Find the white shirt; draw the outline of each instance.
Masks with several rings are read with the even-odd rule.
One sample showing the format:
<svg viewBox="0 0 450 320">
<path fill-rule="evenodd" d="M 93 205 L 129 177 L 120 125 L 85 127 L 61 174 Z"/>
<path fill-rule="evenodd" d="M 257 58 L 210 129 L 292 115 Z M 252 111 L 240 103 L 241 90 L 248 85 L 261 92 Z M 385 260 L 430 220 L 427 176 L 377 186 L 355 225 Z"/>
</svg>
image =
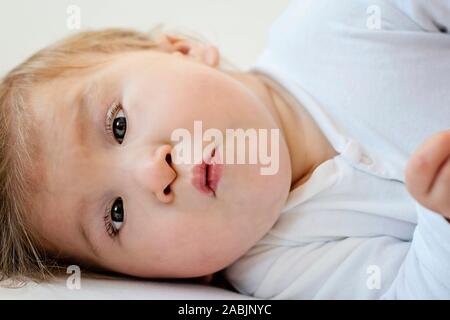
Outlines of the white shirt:
<svg viewBox="0 0 450 320">
<path fill-rule="evenodd" d="M 336 157 L 319 165 L 306 183 L 291 191 L 284 209 L 275 225 L 254 247 L 225 270 L 225 274 L 232 285 L 242 293 L 262 298 L 283 299 L 368 299 L 383 298 L 392 299 L 431 298 L 450 299 L 450 224 L 440 215 L 420 206 L 408 193 L 404 184 L 404 168 L 413 151 L 432 133 L 450 128 L 450 34 L 438 31 L 450 28 L 450 1 L 366 0 L 341 1 L 329 0 L 293 1 L 271 27 L 267 47 L 248 71 L 261 73 L 288 92 L 310 113 L 338 153 Z"/>
</svg>

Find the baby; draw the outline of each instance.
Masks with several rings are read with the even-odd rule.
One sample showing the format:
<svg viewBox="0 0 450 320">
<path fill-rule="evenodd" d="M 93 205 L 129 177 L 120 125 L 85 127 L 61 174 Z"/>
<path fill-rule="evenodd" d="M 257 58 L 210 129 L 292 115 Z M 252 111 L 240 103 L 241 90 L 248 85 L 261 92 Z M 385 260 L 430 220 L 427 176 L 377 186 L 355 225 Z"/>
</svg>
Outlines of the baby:
<svg viewBox="0 0 450 320">
<path fill-rule="evenodd" d="M 270 29 L 268 47 L 247 71 L 225 69 L 217 47 L 194 40 L 160 32 L 145 34 L 134 31 L 114 29 L 79 32 L 40 51 L 6 75 L 0 85 L 1 150 L 0 273 L 5 277 L 45 278 L 56 266 L 74 263 L 95 270 L 104 270 L 147 278 L 209 278 L 220 270 L 237 291 L 258 297 L 279 299 L 328 298 L 450 298 L 450 95 L 448 89 L 450 70 L 450 37 L 444 30 L 450 16 L 450 4 L 413 1 L 354 1 L 343 7 L 333 0 L 293 1 Z M 179 161 L 187 153 L 173 137 L 181 129 L 193 134 L 200 120 L 203 130 L 246 132 L 238 144 L 201 141 L 201 161 Z M 230 163 L 228 155 L 245 145 L 245 160 L 257 149 L 276 151 L 277 172 L 262 174 L 267 163 L 246 161 Z M 252 139 L 251 130 L 280 133 Z"/>
</svg>

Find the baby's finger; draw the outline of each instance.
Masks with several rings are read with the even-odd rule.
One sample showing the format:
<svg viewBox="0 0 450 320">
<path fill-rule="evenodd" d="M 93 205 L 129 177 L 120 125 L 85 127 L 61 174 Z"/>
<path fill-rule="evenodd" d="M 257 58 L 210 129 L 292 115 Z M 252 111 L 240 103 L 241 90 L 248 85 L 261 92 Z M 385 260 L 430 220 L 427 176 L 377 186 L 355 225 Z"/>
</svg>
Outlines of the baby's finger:
<svg viewBox="0 0 450 320">
<path fill-rule="evenodd" d="M 430 194 L 429 202 L 430 204 L 430 209 L 440 213 L 446 218 L 450 218 L 450 158 L 449 156 L 439 172 L 433 185 Z"/>
<path fill-rule="evenodd" d="M 440 169 L 450 154 L 450 129 L 436 134 L 427 139 L 414 153 L 408 163 L 406 173 L 406 177 L 408 188 L 413 195 L 423 197 L 429 193 Z"/>
</svg>

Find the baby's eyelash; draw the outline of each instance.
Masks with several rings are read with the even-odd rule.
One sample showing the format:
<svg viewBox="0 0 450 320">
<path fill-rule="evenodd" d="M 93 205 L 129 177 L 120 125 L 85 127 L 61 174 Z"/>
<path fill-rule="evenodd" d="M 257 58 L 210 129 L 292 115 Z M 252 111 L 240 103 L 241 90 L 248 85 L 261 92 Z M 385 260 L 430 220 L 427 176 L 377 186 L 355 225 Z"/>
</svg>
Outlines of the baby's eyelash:
<svg viewBox="0 0 450 320">
<path fill-rule="evenodd" d="M 115 103 L 112 108 L 109 109 L 107 115 L 105 125 L 105 129 L 107 133 L 111 136 L 113 136 L 112 126 L 116 113 L 122 109 L 122 105 L 119 103 Z"/>
<path fill-rule="evenodd" d="M 112 207 L 108 204 L 106 208 L 105 207 L 104 219 L 106 230 L 109 236 L 113 238 L 117 235 L 118 232 L 114 227 L 111 221 L 111 216 L 110 207 Z"/>
<path fill-rule="evenodd" d="M 112 129 L 114 118 L 118 112 L 122 109 L 122 107 L 121 103 L 116 103 L 108 110 L 105 122 L 105 129 L 107 134 L 114 138 L 114 135 Z M 104 211 L 104 221 L 106 229 L 107 232 L 110 237 L 113 238 L 117 235 L 119 231 L 113 226 L 111 219 L 111 210 L 112 204 L 110 203 L 109 202 Z"/>
</svg>

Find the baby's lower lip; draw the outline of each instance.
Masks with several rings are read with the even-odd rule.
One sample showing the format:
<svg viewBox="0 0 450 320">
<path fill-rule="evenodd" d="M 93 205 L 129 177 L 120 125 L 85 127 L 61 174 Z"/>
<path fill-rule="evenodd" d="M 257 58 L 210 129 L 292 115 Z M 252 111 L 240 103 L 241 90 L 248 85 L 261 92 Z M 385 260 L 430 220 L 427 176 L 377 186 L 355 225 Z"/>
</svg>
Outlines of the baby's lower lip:
<svg viewBox="0 0 450 320">
<path fill-rule="evenodd" d="M 217 190 L 217 188 L 223 173 L 223 164 L 219 164 L 215 163 L 216 164 L 211 164 L 207 166 L 208 171 L 207 178 L 208 185 L 211 190 L 215 193 Z"/>
<path fill-rule="evenodd" d="M 212 194 L 214 190 L 211 190 L 206 182 L 206 174 L 207 166 L 205 162 L 201 162 L 203 163 L 194 166 L 192 179 L 191 181 L 194 187 L 201 192 L 207 194 Z"/>
<path fill-rule="evenodd" d="M 210 195 L 216 196 L 216 192 L 221 178 L 223 174 L 223 163 L 215 163 L 208 158 L 208 164 L 205 160 L 200 164 L 195 165 L 193 168 L 193 174 L 191 182 L 196 189 L 203 193 Z M 213 158 L 215 153 L 217 157 L 217 154 L 213 150 L 212 156 Z"/>
</svg>

